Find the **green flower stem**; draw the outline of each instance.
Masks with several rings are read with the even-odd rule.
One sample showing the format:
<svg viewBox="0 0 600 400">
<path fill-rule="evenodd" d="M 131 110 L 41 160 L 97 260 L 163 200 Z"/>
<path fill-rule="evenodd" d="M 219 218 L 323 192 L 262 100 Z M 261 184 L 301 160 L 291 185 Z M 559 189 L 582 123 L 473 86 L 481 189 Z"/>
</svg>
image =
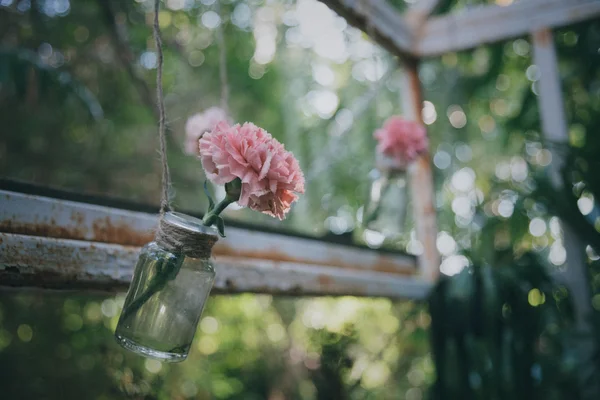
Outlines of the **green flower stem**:
<svg viewBox="0 0 600 400">
<path fill-rule="evenodd" d="M 168 281 L 175 279 L 183 261 L 183 257 L 177 257 L 178 263 L 176 264 L 166 261 L 162 264 L 156 266 L 157 270 L 156 274 L 152 279 L 146 290 L 127 307 L 123 309 L 121 318 L 125 321 L 137 313 L 142 306 L 154 295 L 163 289 L 166 285 Z M 205 215 L 202 221 L 205 226 L 211 226 L 216 223 L 219 216 L 228 206 L 239 199 L 239 190 L 237 194 L 234 185 L 232 193 L 228 193 L 222 201 L 215 205 L 215 207 Z"/>
<path fill-rule="evenodd" d="M 123 309 L 121 318 L 125 321 L 137 313 L 142 306 L 155 294 L 162 290 L 170 280 L 175 279 L 183 262 L 183 256 L 179 256 L 168 260 L 165 260 L 155 266 L 156 270 L 156 274 L 152 279 L 143 293 L 133 301 L 130 305 Z"/>
<path fill-rule="evenodd" d="M 220 202 L 215 205 L 214 209 L 207 213 L 204 217 L 202 221 L 205 226 L 212 226 L 216 221 L 220 213 L 224 211 L 228 206 L 238 200 L 232 198 L 227 194 L 224 199 Z"/>
<path fill-rule="evenodd" d="M 153 279 L 146 290 L 127 307 L 123 309 L 121 318 L 125 321 L 129 318 L 137 313 L 137 312 L 151 297 L 165 286 L 166 283 L 167 282 L 157 276 L 153 278 Z"/>
</svg>

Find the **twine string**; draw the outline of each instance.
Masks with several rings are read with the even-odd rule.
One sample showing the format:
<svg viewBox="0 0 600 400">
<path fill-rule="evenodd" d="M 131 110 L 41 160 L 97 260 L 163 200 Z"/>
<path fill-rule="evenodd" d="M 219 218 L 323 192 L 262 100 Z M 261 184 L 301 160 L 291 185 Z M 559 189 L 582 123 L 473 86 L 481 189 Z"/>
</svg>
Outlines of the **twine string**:
<svg viewBox="0 0 600 400">
<path fill-rule="evenodd" d="M 217 44 L 219 48 L 219 69 L 221 89 L 221 107 L 228 116 L 229 114 L 229 87 L 227 71 L 226 44 L 224 34 L 224 22 L 225 24 L 224 14 L 219 0 L 216 0 L 216 11 L 220 18 L 220 23 L 217 28 Z"/>
<path fill-rule="evenodd" d="M 154 7 L 153 33 L 157 54 L 157 63 L 156 92 L 159 115 L 159 137 L 162 172 L 162 190 L 159 221 L 155 236 L 156 245 L 177 256 L 157 265 L 155 269 L 155 274 L 150 281 L 144 291 L 136 296 L 134 300 L 123 309 L 120 320 L 126 321 L 137 314 L 150 298 L 164 289 L 168 282 L 176 278 L 184 260 L 180 255 L 203 259 L 208 259 L 211 255 L 212 247 L 217 240 L 217 236 L 207 233 L 190 230 L 169 221 L 165 214 L 172 211 L 169 196 L 171 181 L 166 152 L 166 129 L 165 124 L 166 116 L 162 84 L 163 62 L 163 53 L 159 22 L 160 0 L 155 0 Z"/>
<path fill-rule="evenodd" d="M 205 259 L 210 259 L 212 248 L 219 238 L 214 234 L 191 231 L 182 227 L 171 223 L 165 219 L 161 218 L 158 227 L 155 240 L 162 247 L 168 251 L 174 253 L 182 253 L 186 256 L 194 258 Z"/>
<path fill-rule="evenodd" d="M 166 115 L 163 90 L 163 52 L 159 21 L 160 0 L 155 0 L 153 28 L 153 34 L 156 46 L 157 56 L 156 96 L 159 113 L 159 139 L 162 170 L 162 191 L 160 207 L 160 218 L 155 237 L 155 241 L 166 250 L 177 253 L 181 252 L 187 256 L 198 258 L 209 258 L 212 247 L 217 240 L 217 236 L 212 234 L 197 232 L 172 224 L 164 218 L 165 213 L 173 210 L 170 200 L 169 193 L 171 186 L 171 179 L 167 156 L 166 133 Z"/>
<path fill-rule="evenodd" d="M 160 151 L 162 170 L 162 191 L 160 207 L 160 211 L 161 217 L 166 212 L 172 209 L 170 202 L 169 192 L 171 185 L 171 180 L 167 157 L 166 132 L 166 116 L 163 92 L 163 55 L 162 42 L 159 23 L 160 0 L 155 0 L 153 30 L 153 34 L 155 42 L 157 54 L 157 66 L 156 87 L 157 102 L 159 113 L 159 135 Z"/>
</svg>

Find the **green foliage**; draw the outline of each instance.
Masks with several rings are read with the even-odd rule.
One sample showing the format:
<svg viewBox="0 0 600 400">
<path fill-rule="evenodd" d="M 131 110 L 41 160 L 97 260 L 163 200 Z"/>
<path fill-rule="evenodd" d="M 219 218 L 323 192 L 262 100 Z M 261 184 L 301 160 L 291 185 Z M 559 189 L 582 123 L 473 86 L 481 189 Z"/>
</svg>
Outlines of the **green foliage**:
<svg viewBox="0 0 600 400">
<path fill-rule="evenodd" d="M 208 200 L 208 206 L 207 213 L 213 210 L 215 206 L 215 203 L 211 195 L 210 190 L 208 187 L 208 180 L 205 180 L 203 187 L 204 191 L 205 194 Z"/>
<path fill-rule="evenodd" d="M 0 84 L 6 87 L 7 93 L 22 101 L 36 101 L 38 96 L 57 95 L 56 99 L 62 102 L 67 101 L 69 94 L 77 97 L 88 112 L 95 120 L 103 119 L 103 109 L 91 91 L 75 79 L 63 68 L 58 68 L 47 63 L 35 52 L 21 48 L 19 49 L 0 49 Z M 30 88 L 37 84 L 37 88 Z"/>
<path fill-rule="evenodd" d="M 188 358 L 184 363 L 169 364 L 143 358 L 121 348 L 112 337 L 125 296 L 107 297 L 63 293 L 37 294 L 0 293 L 0 379 L 4 396 L 10 399 L 58 398 L 63 399 L 172 399 L 176 398 L 263 399 L 273 396 L 302 399 L 329 399 L 400 398 L 409 390 L 422 392 L 433 377 L 433 367 L 427 353 L 426 331 L 429 321 L 422 307 L 406 302 L 395 304 L 383 299 L 362 300 L 348 297 L 337 299 L 275 299 L 268 295 L 212 296 L 205 311 Z"/>
<path fill-rule="evenodd" d="M 225 223 L 223 218 L 219 216 L 219 217 L 216 218 L 216 223 L 218 231 L 221 237 L 226 237 L 225 234 Z"/>
<path fill-rule="evenodd" d="M 557 42 L 571 137 L 564 193 L 553 193 L 542 178 L 553 144 L 543 143 L 540 133 L 536 78 L 526 37 L 424 61 L 419 72 L 425 95 L 437 196 L 436 203 L 444 271 L 471 263 L 480 265 L 443 284 L 454 289 L 444 294 L 465 313 L 447 310 L 457 319 L 442 329 L 464 338 L 464 349 L 448 346 L 459 362 L 473 362 L 482 382 L 493 382 L 484 360 L 511 358 L 516 370 L 502 370 L 502 377 L 514 377 L 507 390 L 526 386 L 532 357 L 543 366 L 543 387 L 535 392 L 555 396 L 573 383 L 556 375 L 566 356 L 560 350 L 574 338 L 561 339 L 547 332 L 549 355 L 540 354 L 538 347 L 522 354 L 504 344 L 504 354 L 496 355 L 490 341 L 518 334 L 529 340 L 554 317 L 562 327 L 548 291 L 545 304 L 532 309 L 515 280 L 542 292 L 543 275 L 535 275 L 541 262 L 531 261 L 517 268 L 513 260 L 530 251 L 551 262 L 545 267 L 552 272 L 563 264 L 563 243 L 555 215 L 572 222 L 589 247 L 593 310 L 600 310 L 600 273 L 597 232 L 599 190 L 597 156 L 600 136 L 592 134 L 600 123 L 599 30 L 598 20 L 558 31 Z M 163 365 L 138 358 L 117 347 L 111 338 L 121 297 L 107 298 L 74 294 L 22 294 L 0 293 L 0 384 L 4 394 L 26 398 L 169 399 L 192 398 L 244 399 L 285 398 L 420 398 L 435 377 L 428 344 L 429 314 L 417 303 L 351 299 L 272 299 L 267 296 L 216 297 L 207 310 L 188 361 L 180 365 Z M 0 7 L 0 175 L 8 178 L 156 204 L 160 196 L 159 165 L 156 150 L 153 49 L 149 24 L 150 1 L 86 0 L 62 2 L 16 0 Z M 237 121 L 251 120 L 267 129 L 298 157 L 307 177 L 307 191 L 282 227 L 318 237 L 332 237 L 329 220 L 340 219 L 348 230 L 338 237 L 362 241 L 358 218 L 373 162 L 373 130 L 392 114 L 401 113 L 395 58 L 377 48 L 374 53 L 366 36 L 332 16 L 327 30 L 311 17 L 308 28 L 299 21 L 298 3 L 235 0 L 222 2 L 233 118 Z M 165 47 L 165 87 L 169 132 L 169 154 L 177 208 L 201 213 L 214 203 L 202 196 L 205 177 L 197 159 L 183 155 L 184 125 L 188 116 L 219 103 L 218 54 L 214 31 L 202 21 L 214 9 L 199 1 L 165 1 L 161 18 Z M 270 217 L 242 210 L 229 210 L 224 217 L 260 225 L 279 224 Z M 498 303 L 509 300 L 527 326 L 499 314 Z M 468 7 L 471 0 L 441 1 L 437 14 Z M 261 46 L 276 49 L 271 58 L 255 57 L 261 35 L 275 37 Z M 303 2 L 304 14 L 328 17 L 326 6 Z M 449 373 L 464 383 L 464 370 L 446 356 Z M 385 75 L 378 83 L 372 76 L 374 55 Z M 584 216 L 577 204 L 583 199 L 592 200 L 592 210 Z M 58 3 L 68 3 L 68 10 L 51 12 Z M 597 354 L 574 356 L 597 362 Z M 394 6 L 403 11 L 407 2 L 393 0 Z M 460 297 L 463 286 L 472 297 Z M 329 42 L 329 53 L 318 49 Z M 342 48 L 347 56 L 333 57 Z"/>
<path fill-rule="evenodd" d="M 429 304 L 432 321 L 432 350 L 437 372 L 437 380 L 432 389 L 432 399 L 474 399 L 547 399 L 580 398 L 572 356 L 565 348 L 565 340 L 572 328 L 572 312 L 565 288 L 556 285 L 548 274 L 544 265 L 537 260 L 535 255 L 527 254 L 509 266 L 474 266 L 450 278 L 442 278 L 431 294 Z"/>
</svg>

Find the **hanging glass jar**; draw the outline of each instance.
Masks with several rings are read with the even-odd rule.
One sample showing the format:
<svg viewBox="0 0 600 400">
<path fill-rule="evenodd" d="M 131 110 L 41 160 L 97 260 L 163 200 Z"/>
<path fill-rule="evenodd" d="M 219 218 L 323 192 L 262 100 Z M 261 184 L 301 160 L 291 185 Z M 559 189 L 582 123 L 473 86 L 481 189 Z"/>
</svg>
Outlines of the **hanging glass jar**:
<svg viewBox="0 0 600 400">
<path fill-rule="evenodd" d="M 209 261 L 212 247 L 217 240 L 217 232 L 214 228 L 205 226 L 199 219 L 175 212 L 167 212 L 161 220 L 156 240 L 148 244 L 142 249 L 115 333 L 116 340 L 125 348 L 139 354 L 169 362 L 178 362 L 186 359 L 201 315 L 215 278 L 215 272 Z"/>
<path fill-rule="evenodd" d="M 410 194 L 407 168 L 398 168 L 391 159 L 378 154 L 376 166 L 369 174 L 369 189 L 367 201 L 364 206 L 362 220 L 364 229 L 363 238 L 371 247 L 378 247 L 387 242 L 407 242 L 410 231 L 409 211 L 410 201 Z"/>
</svg>

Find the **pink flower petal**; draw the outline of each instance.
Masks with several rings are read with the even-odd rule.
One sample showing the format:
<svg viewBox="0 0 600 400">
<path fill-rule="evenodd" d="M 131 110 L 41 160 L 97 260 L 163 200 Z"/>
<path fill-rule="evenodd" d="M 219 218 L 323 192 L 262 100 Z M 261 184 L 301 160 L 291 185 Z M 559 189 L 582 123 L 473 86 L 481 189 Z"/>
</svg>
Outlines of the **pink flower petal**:
<svg viewBox="0 0 600 400">
<path fill-rule="evenodd" d="M 425 152 L 429 144 L 424 126 L 416 122 L 407 120 L 399 116 L 393 116 L 386 121 L 383 127 L 374 132 L 374 137 L 378 140 L 377 150 L 378 152 L 394 159 L 398 167 L 404 167 L 416 160 L 420 153 Z"/>
<path fill-rule="evenodd" d="M 199 142 L 200 157 L 208 179 L 219 184 L 224 184 L 238 178 L 242 181 L 241 195 L 237 203 L 278 218 L 282 220 L 298 197 L 294 192 L 303 193 L 305 183 L 303 174 L 293 154 L 285 150 L 285 147 L 264 130 L 251 123 L 231 126 L 224 120 L 215 125 L 211 131 L 203 134 Z"/>
</svg>

